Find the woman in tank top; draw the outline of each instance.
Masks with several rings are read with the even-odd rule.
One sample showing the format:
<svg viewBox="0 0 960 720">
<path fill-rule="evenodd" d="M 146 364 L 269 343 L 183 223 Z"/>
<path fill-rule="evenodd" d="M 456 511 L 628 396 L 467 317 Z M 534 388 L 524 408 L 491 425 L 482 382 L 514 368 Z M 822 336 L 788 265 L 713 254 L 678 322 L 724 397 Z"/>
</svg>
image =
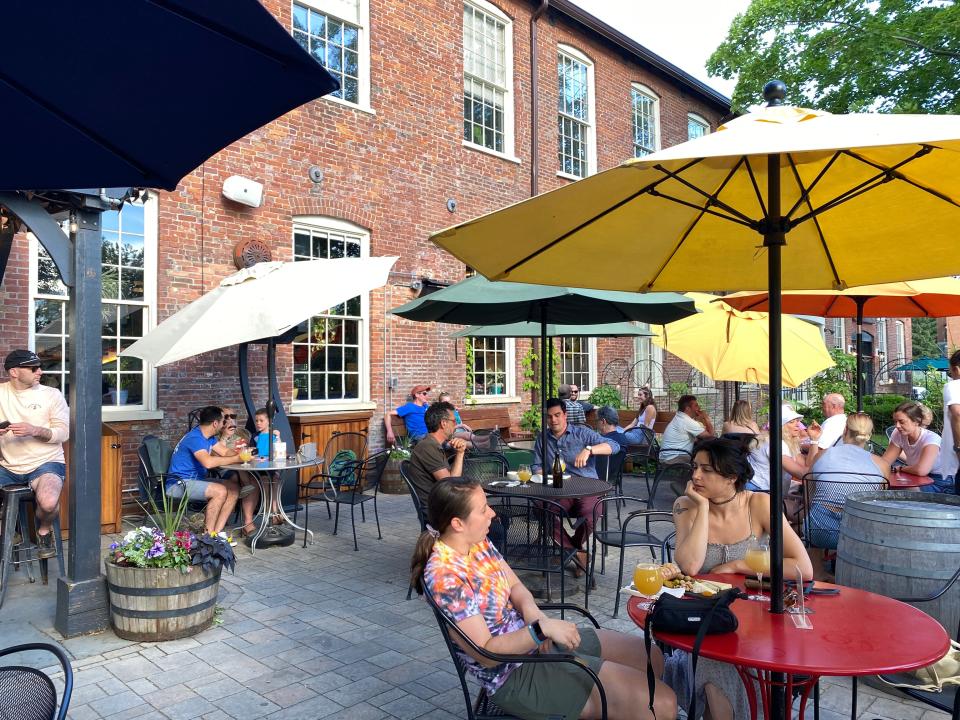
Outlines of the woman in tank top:
<svg viewBox="0 0 960 720">
<path fill-rule="evenodd" d="M 935 484 L 931 488 L 942 482 L 942 477 L 939 459 L 941 440 L 940 436 L 926 428 L 924 424 L 924 406 L 914 401 L 903 402 L 894 410 L 893 417 L 895 427 L 883 459 L 886 463 L 892 466 L 897 459 L 902 457 L 906 464 L 899 469 L 904 472 L 922 476 L 930 476 Z"/>
<path fill-rule="evenodd" d="M 766 493 L 749 491 L 744 488 L 754 474 L 742 445 L 734 441 L 722 439 L 708 439 L 694 446 L 693 473 L 684 493 L 673 505 L 676 534 L 675 560 L 685 574 L 728 573 L 756 575 L 743 560 L 750 540 L 770 535 L 770 496 Z M 702 694 L 713 720 L 748 717 L 749 711 L 743 686 L 733 666 L 700 658 L 696 680 L 698 696 Z M 799 538 L 784 518 L 783 523 L 783 577 L 794 578 L 799 571 L 805 581 L 813 578 L 813 569 L 810 559 Z M 679 681 L 674 687 L 680 702 L 686 696 Z M 670 677 L 684 679 L 674 666 Z"/>
</svg>

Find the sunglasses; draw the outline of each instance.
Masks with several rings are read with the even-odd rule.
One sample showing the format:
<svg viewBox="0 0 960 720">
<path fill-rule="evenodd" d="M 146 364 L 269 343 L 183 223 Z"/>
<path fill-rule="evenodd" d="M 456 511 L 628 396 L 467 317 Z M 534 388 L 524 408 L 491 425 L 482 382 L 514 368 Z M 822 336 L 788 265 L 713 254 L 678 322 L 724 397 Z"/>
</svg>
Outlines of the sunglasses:
<svg viewBox="0 0 960 720">
<path fill-rule="evenodd" d="M 37 372 L 41 370 L 41 366 L 20 366 L 20 367 L 16 369 L 24 369 L 28 370 L 32 372 Z"/>
<path fill-rule="evenodd" d="M 237 419 L 238 415 L 236 414 L 226 414 L 226 412 L 223 416 L 224 419 Z"/>
</svg>

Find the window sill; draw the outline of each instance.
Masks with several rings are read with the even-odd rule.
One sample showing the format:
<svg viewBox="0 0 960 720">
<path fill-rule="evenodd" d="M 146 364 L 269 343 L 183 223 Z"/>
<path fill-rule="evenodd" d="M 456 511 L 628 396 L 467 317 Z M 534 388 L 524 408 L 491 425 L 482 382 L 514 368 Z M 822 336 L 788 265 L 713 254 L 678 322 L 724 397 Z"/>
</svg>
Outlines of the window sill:
<svg viewBox="0 0 960 720">
<path fill-rule="evenodd" d="M 461 140 L 463 147 L 469 150 L 475 151 L 513 163 L 520 165 L 522 162 L 518 157 L 499 152 L 470 142 L 466 140 Z"/>
<path fill-rule="evenodd" d="M 472 396 L 464 401 L 464 405 L 482 405 L 505 404 L 519 404 L 522 399 L 518 396 L 510 395 L 487 395 L 483 396 Z"/>
<path fill-rule="evenodd" d="M 354 110 L 371 115 L 376 115 L 376 111 L 371 106 L 362 104 L 356 104 L 335 97 L 323 96 L 322 100 L 340 105 L 346 108 Z"/>
<path fill-rule="evenodd" d="M 556 175 L 561 178 L 576 182 L 585 178 L 585 177 L 589 177 L 590 173 L 586 176 L 582 177 L 561 171 L 557 171 Z"/>
<path fill-rule="evenodd" d="M 323 412 L 336 412 L 366 410 L 376 410 L 376 403 L 368 401 L 343 401 L 337 402 L 315 401 L 294 401 L 290 406 L 289 414 L 309 414 Z"/>
<path fill-rule="evenodd" d="M 162 420 L 164 417 L 164 412 L 160 410 L 126 409 L 119 407 L 104 407 L 102 410 L 102 420 L 105 422 L 125 422 L 129 421 Z"/>
</svg>

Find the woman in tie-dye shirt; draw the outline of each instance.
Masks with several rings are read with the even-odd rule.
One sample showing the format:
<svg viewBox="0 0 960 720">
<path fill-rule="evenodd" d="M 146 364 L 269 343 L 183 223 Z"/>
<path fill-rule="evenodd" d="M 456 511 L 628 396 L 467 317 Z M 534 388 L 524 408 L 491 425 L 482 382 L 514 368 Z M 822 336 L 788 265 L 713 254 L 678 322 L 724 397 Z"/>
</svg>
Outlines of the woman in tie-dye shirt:
<svg viewBox="0 0 960 720">
<path fill-rule="evenodd" d="M 434 601 L 474 643 L 490 652 L 500 654 L 526 654 L 551 651 L 554 645 L 565 652 L 574 652 L 580 661 L 598 673 L 605 690 L 609 720 L 620 718 L 653 718 L 648 709 L 646 658 L 642 638 L 589 627 L 580 628 L 569 622 L 547 617 L 486 535 L 495 515 L 477 481 L 453 477 L 435 484 L 428 499 L 428 530 L 420 536 L 412 561 L 412 580 L 419 594 L 429 592 Z M 599 695 L 588 674 L 570 663 L 498 664 L 457 649 L 467 666 L 501 709 L 519 717 L 539 720 L 550 717 L 598 718 L 602 715 Z M 657 680 L 654 706 L 658 720 L 676 718 L 676 699 L 671 689 Z M 658 675 L 662 672 L 663 660 L 656 648 L 653 662 Z"/>
</svg>

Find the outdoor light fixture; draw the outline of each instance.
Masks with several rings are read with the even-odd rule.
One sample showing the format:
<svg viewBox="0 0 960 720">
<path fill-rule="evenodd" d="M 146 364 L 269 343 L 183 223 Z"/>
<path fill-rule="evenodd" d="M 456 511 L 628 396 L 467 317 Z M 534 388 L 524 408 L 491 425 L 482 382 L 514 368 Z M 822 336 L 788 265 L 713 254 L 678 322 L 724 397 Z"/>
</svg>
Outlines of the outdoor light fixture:
<svg viewBox="0 0 960 720">
<path fill-rule="evenodd" d="M 263 184 L 239 175 L 235 175 L 227 178 L 224 182 L 222 190 L 223 196 L 230 200 L 249 207 L 258 208 L 262 204 L 263 194 Z"/>
</svg>

